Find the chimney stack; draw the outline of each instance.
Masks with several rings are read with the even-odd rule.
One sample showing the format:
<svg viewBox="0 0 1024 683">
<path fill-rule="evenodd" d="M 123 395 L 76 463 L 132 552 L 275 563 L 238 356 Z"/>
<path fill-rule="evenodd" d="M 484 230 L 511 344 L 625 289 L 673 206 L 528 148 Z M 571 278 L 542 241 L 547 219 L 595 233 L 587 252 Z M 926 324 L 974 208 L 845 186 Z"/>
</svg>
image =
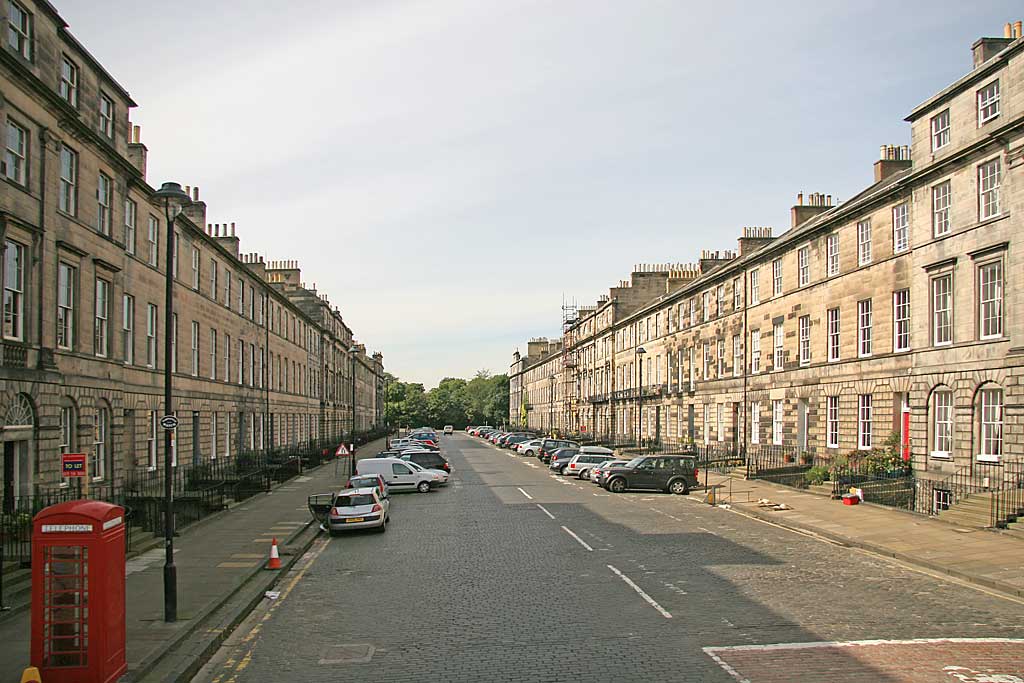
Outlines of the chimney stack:
<svg viewBox="0 0 1024 683">
<path fill-rule="evenodd" d="M 878 183 L 894 174 L 902 171 L 911 168 L 912 164 L 910 153 L 910 149 L 908 145 L 882 145 L 880 148 L 880 159 L 874 163 L 874 182 Z"/>
<path fill-rule="evenodd" d="M 972 62 L 975 69 L 982 65 L 1001 52 L 1008 45 L 1021 37 L 1022 25 L 1021 20 L 1011 23 L 1006 23 L 1004 27 L 1004 34 L 1003 38 L 995 37 L 981 37 L 972 46 Z"/>
<path fill-rule="evenodd" d="M 797 203 L 791 209 L 791 227 L 794 228 L 813 217 L 826 211 L 833 207 L 831 195 L 826 195 L 822 193 L 812 193 L 808 195 L 806 203 L 804 201 L 804 195 L 802 192 L 797 194 Z"/>
</svg>

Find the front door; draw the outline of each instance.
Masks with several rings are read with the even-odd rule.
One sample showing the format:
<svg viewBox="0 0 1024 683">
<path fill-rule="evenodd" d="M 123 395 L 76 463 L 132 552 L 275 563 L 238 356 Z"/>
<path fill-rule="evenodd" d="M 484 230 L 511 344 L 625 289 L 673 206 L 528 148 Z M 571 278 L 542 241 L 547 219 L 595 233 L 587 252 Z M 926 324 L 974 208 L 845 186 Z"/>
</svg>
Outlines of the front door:
<svg viewBox="0 0 1024 683">
<path fill-rule="evenodd" d="M 13 512 L 18 498 L 27 499 L 32 494 L 32 472 L 29 460 L 29 441 L 23 440 L 21 441 L 6 441 L 3 445 L 3 499 L 2 508 L 4 512 Z"/>
<path fill-rule="evenodd" d="M 798 452 L 804 452 L 807 450 L 808 412 L 808 399 L 803 398 L 798 400 L 798 442 Z"/>
</svg>

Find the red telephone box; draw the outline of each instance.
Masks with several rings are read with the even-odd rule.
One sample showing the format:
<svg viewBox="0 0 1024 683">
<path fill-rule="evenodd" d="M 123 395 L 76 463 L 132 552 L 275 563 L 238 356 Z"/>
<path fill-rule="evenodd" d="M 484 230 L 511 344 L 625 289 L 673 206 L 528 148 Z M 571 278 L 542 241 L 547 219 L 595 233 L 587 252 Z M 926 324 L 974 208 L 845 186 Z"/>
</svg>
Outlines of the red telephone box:
<svg viewBox="0 0 1024 683">
<path fill-rule="evenodd" d="M 32 541 L 31 654 L 31 664 L 39 669 L 42 679 L 48 683 L 111 683 L 126 672 L 125 589 L 125 535 L 124 508 L 102 501 L 76 500 L 48 507 L 34 517 Z"/>
</svg>

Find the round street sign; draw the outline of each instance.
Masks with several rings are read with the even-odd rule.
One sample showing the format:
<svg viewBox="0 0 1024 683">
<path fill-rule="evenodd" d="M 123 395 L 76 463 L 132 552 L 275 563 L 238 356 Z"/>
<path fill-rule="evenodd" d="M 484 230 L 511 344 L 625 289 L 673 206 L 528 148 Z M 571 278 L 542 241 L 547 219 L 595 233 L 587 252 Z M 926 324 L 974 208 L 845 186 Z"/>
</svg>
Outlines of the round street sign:
<svg viewBox="0 0 1024 683">
<path fill-rule="evenodd" d="M 160 418 L 160 423 L 161 427 L 165 430 L 175 430 L 178 426 L 179 422 L 175 415 L 166 415 Z"/>
</svg>

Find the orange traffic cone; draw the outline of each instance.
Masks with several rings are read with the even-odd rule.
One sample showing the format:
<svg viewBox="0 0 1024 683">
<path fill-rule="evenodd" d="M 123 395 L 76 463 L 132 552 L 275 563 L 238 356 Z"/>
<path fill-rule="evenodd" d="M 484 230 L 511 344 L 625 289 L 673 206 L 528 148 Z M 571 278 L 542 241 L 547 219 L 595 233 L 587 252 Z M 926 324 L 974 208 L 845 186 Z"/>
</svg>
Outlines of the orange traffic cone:
<svg viewBox="0 0 1024 683">
<path fill-rule="evenodd" d="M 276 537 L 273 538 L 270 550 L 270 557 L 266 569 L 271 570 L 277 570 L 282 568 Z"/>
</svg>

